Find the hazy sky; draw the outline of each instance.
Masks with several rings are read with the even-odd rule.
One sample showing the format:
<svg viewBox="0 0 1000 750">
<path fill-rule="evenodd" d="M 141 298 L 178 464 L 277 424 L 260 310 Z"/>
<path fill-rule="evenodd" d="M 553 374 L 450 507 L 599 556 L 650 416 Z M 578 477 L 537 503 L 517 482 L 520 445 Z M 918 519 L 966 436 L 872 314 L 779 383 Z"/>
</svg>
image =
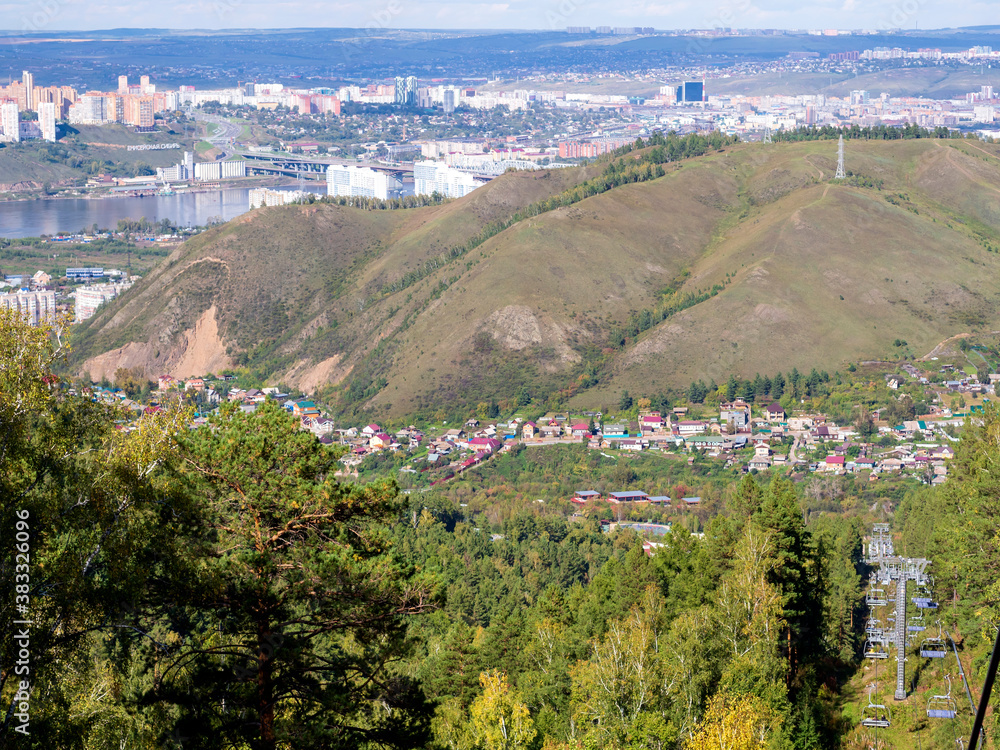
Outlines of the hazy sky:
<svg viewBox="0 0 1000 750">
<path fill-rule="evenodd" d="M 717 2 L 693 0 L 508 0 L 496 2 L 465 0 L 19 0 L 0 0 L 0 28 L 45 30 L 103 29 L 124 27 L 201 28 L 360 27 L 373 28 L 492 28 L 563 29 L 567 26 L 638 25 L 660 28 L 760 27 L 791 28 L 914 28 L 936 28 L 997 23 L 1000 0 L 808 0 L 721 0 Z"/>
</svg>

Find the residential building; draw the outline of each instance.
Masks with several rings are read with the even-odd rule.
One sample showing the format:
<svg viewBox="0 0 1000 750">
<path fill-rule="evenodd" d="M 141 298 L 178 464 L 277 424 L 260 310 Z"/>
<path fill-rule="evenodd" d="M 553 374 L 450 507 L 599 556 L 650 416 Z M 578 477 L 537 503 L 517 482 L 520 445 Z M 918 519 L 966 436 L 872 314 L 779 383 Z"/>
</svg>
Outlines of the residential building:
<svg viewBox="0 0 1000 750">
<path fill-rule="evenodd" d="M 472 174 L 453 168 L 443 162 L 431 161 L 422 161 L 414 163 L 414 194 L 419 195 L 431 195 L 435 192 L 445 197 L 460 198 L 470 193 L 482 184 L 475 180 Z"/>
<path fill-rule="evenodd" d="M 417 101 L 417 82 L 415 77 L 411 76 L 407 77 L 397 76 L 395 80 L 394 100 L 396 104 L 403 105 L 414 105 Z"/>
<path fill-rule="evenodd" d="M 116 297 L 131 286 L 131 282 L 117 283 L 97 284 L 79 288 L 75 293 L 75 322 L 79 323 L 88 319 L 94 315 L 99 307 L 106 302 Z"/>
<path fill-rule="evenodd" d="M 360 197 L 367 197 L 388 200 L 390 189 L 395 189 L 397 182 L 386 174 L 367 167 L 336 165 L 330 165 L 327 170 L 327 194 L 331 196 Z"/>
<path fill-rule="evenodd" d="M 38 118 L 41 131 L 41 137 L 48 142 L 56 142 L 56 103 L 48 102 L 38 104 Z"/>
<path fill-rule="evenodd" d="M 33 75 L 27 71 L 22 71 L 22 82 L 25 92 L 25 105 L 24 109 L 31 111 L 35 110 L 35 101 L 34 92 Z"/>
<path fill-rule="evenodd" d="M 123 102 L 123 110 L 120 115 L 119 119 L 128 124 L 140 128 L 151 128 L 154 124 L 154 109 L 152 96 L 129 96 L 124 98 L 116 97 L 119 102 Z"/>
<path fill-rule="evenodd" d="M 14 142 L 20 142 L 20 117 L 17 101 L 6 100 L 0 103 L 0 125 L 2 125 L 2 131 L 4 140 Z"/>
<path fill-rule="evenodd" d="M 42 322 L 49 322 L 54 320 L 56 312 L 55 293 L 51 291 L 20 291 L 12 293 L 0 295 L 0 307 L 20 312 L 31 325 L 37 325 Z"/>
<path fill-rule="evenodd" d="M 299 191 L 289 191 L 277 190 L 266 188 L 254 188 L 249 191 L 249 207 L 252 209 L 265 206 L 279 206 L 289 204 L 302 199 L 306 193 Z"/>
</svg>

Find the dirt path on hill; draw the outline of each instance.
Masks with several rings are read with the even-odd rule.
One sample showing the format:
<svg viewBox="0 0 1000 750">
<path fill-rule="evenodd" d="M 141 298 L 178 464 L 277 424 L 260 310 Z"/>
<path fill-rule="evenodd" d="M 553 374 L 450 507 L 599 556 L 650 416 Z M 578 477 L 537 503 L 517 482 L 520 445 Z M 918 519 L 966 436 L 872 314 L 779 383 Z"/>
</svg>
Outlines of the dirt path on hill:
<svg viewBox="0 0 1000 750">
<path fill-rule="evenodd" d="M 1000 195 L 1000 189 L 983 181 L 968 170 L 955 162 L 952 157 L 954 149 L 949 149 L 946 157 L 950 165 L 967 177 L 969 180 L 978 185 L 994 192 Z M 940 144 L 935 144 L 940 148 Z"/>
<path fill-rule="evenodd" d="M 969 337 L 971 333 L 961 333 L 946 339 L 940 343 L 930 352 L 926 355 L 918 359 L 918 361 L 924 361 L 929 360 L 933 357 L 937 357 L 941 356 L 950 343 L 954 342 L 960 339 Z"/>
<path fill-rule="evenodd" d="M 811 162 L 808 155 L 802 157 L 804 161 L 817 171 L 818 175 L 818 179 L 824 179 L 824 174 L 822 170 Z"/>
<path fill-rule="evenodd" d="M 932 357 L 936 356 L 940 356 L 949 343 L 964 338 L 971 337 L 971 333 L 966 332 L 952 336 L 938 344 L 933 350 L 923 357 L 917 359 L 916 361 L 923 361 L 928 360 Z M 1000 331 L 988 331 L 984 334 L 990 336 L 1000 334 Z"/>
</svg>

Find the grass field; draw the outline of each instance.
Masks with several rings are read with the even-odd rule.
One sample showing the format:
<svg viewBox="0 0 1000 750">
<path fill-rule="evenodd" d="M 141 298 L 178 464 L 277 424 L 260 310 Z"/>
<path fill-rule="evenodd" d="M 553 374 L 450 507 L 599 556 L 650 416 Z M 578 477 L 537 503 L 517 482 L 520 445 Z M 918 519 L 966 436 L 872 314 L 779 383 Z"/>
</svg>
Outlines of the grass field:
<svg viewBox="0 0 1000 750">
<path fill-rule="evenodd" d="M 91 245 L 66 245 L 61 243 L 32 246 L 19 246 L 15 244 L 10 247 L 0 248 L 0 271 L 4 274 L 33 274 L 40 269 L 56 279 L 62 277 L 68 267 L 98 267 L 126 269 L 130 259 L 127 251 L 108 250 L 102 251 Z M 131 266 L 134 274 L 145 275 L 169 253 L 163 248 L 135 248 L 131 255 Z"/>
</svg>

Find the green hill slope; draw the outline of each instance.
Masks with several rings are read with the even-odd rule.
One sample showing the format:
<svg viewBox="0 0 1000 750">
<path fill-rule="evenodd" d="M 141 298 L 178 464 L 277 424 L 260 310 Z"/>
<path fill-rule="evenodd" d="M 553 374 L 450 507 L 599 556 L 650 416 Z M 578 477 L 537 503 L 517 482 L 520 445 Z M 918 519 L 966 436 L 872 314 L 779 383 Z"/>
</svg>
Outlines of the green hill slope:
<svg viewBox="0 0 1000 750">
<path fill-rule="evenodd" d="M 918 357 L 957 332 L 995 328 L 1000 320 L 1000 287 L 995 281 L 1000 259 L 1000 159 L 994 145 L 924 139 L 888 142 L 848 141 L 848 180 L 834 184 L 835 142 L 743 144 L 665 165 L 664 176 L 609 189 L 566 205 L 559 196 L 600 175 L 607 165 L 502 176 L 460 201 L 418 209 L 377 213 L 324 205 L 258 210 L 186 244 L 138 286 L 84 327 L 77 343 L 79 369 L 99 376 L 122 365 L 189 375 L 236 364 L 338 400 L 343 406 L 396 415 L 560 391 L 577 406 L 600 406 L 624 389 L 644 393 L 740 374 L 815 367 L 833 370 L 851 361 L 901 352 L 892 342 L 903 339 Z"/>
</svg>

